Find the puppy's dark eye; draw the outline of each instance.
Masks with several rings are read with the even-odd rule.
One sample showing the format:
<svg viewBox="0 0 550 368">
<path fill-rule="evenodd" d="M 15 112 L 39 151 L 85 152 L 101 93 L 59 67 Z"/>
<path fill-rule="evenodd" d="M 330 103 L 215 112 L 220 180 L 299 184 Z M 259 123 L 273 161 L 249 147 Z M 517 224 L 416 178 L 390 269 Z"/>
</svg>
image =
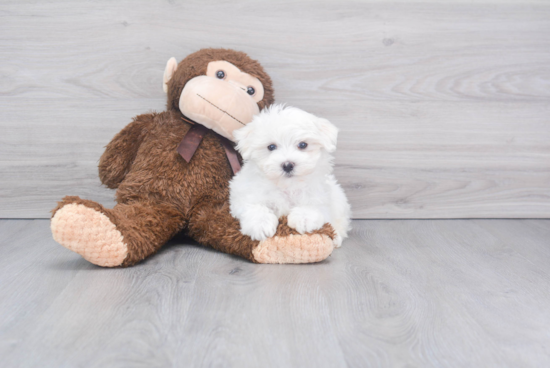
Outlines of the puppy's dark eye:
<svg viewBox="0 0 550 368">
<path fill-rule="evenodd" d="M 220 70 L 216 72 L 216 77 L 219 79 L 224 79 L 225 77 L 225 72 L 222 70 Z"/>
<path fill-rule="evenodd" d="M 249 86 L 247 89 L 247 93 L 252 96 L 253 95 L 255 94 L 255 89 L 253 87 Z"/>
<path fill-rule="evenodd" d="M 308 144 L 305 142 L 301 142 L 298 144 L 298 148 L 303 150 L 303 149 L 307 148 Z"/>
<path fill-rule="evenodd" d="M 277 147 L 275 144 L 271 144 L 267 147 L 269 151 L 274 151 Z"/>
</svg>

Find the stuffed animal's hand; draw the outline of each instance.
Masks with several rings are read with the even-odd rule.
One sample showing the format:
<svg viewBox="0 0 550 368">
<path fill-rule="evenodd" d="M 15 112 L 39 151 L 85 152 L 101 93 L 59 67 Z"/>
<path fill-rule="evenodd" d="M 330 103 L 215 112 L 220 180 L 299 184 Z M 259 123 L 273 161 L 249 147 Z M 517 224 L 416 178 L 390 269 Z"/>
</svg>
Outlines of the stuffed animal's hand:
<svg viewBox="0 0 550 368">
<path fill-rule="evenodd" d="M 98 167 L 100 180 L 103 184 L 112 189 L 116 189 L 124 179 L 129 170 L 131 165 L 144 138 L 147 126 L 152 124 L 152 119 L 151 114 L 145 114 L 137 117 L 113 138 L 107 146 L 105 151 L 101 157 Z"/>
</svg>

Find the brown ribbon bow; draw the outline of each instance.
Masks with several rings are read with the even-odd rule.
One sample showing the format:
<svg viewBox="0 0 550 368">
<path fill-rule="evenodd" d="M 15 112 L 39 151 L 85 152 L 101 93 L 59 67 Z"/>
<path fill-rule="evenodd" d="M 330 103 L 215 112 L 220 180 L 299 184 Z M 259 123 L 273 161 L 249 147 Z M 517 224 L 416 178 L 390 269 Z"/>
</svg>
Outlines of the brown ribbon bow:
<svg viewBox="0 0 550 368">
<path fill-rule="evenodd" d="M 192 124 L 192 126 L 184 136 L 177 149 L 178 153 L 189 163 L 206 133 L 210 131 L 217 136 L 224 149 L 234 175 L 240 171 L 241 167 L 237 153 L 235 150 L 231 141 L 215 132 L 199 124 L 182 117 L 183 120 Z"/>
</svg>

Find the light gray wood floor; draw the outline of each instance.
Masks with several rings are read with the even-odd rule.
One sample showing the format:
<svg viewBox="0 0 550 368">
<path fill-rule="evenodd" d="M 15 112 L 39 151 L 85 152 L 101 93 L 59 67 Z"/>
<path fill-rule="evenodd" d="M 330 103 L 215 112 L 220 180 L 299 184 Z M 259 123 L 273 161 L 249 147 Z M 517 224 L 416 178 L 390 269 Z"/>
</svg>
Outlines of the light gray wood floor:
<svg viewBox="0 0 550 368">
<path fill-rule="evenodd" d="M 550 220 L 373 220 L 355 221 L 351 238 L 326 261 L 312 265 L 257 265 L 183 241 L 175 241 L 146 262 L 129 269 L 104 269 L 93 266 L 51 240 L 48 220 L 1 220 L 0 226 L 0 355 L 3 367 L 27 366 L 154 367 L 178 366 L 289 367 L 450 367 L 550 367 Z"/>
</svg>

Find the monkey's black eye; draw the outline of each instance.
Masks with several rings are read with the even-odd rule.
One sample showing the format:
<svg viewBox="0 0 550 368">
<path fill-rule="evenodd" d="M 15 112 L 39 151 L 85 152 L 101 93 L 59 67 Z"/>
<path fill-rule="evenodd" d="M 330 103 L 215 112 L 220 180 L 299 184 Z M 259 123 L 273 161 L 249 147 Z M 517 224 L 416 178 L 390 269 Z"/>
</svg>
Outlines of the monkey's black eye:
<svg viewBox="0 0 550 368">
<path fill-rule="evenodd" d="M 255 89 L 253 87 L 249 86 L 247 89 L 247 93 L 252 96 L 253 95 L 255 94 Z"/>
<path fill-rule="evenodd" d="M 220 70 L 216 72 L 216 77 L 220 79 L 224 79 L 225 77 L 225 72 L 222 70 Z"/>
<path fill-rule="evenodd" d="M 267 147 L 269 151 L 274 151 L 277 147 L 275 144 L 271 144 Z"/>
<path fill-rule="evenodd" d="M 301 142 L 298 144 L 298 148 L 303 150 L 303 149 L 307 148 L 308 144 L 305 142 Z"/>
</svg>

